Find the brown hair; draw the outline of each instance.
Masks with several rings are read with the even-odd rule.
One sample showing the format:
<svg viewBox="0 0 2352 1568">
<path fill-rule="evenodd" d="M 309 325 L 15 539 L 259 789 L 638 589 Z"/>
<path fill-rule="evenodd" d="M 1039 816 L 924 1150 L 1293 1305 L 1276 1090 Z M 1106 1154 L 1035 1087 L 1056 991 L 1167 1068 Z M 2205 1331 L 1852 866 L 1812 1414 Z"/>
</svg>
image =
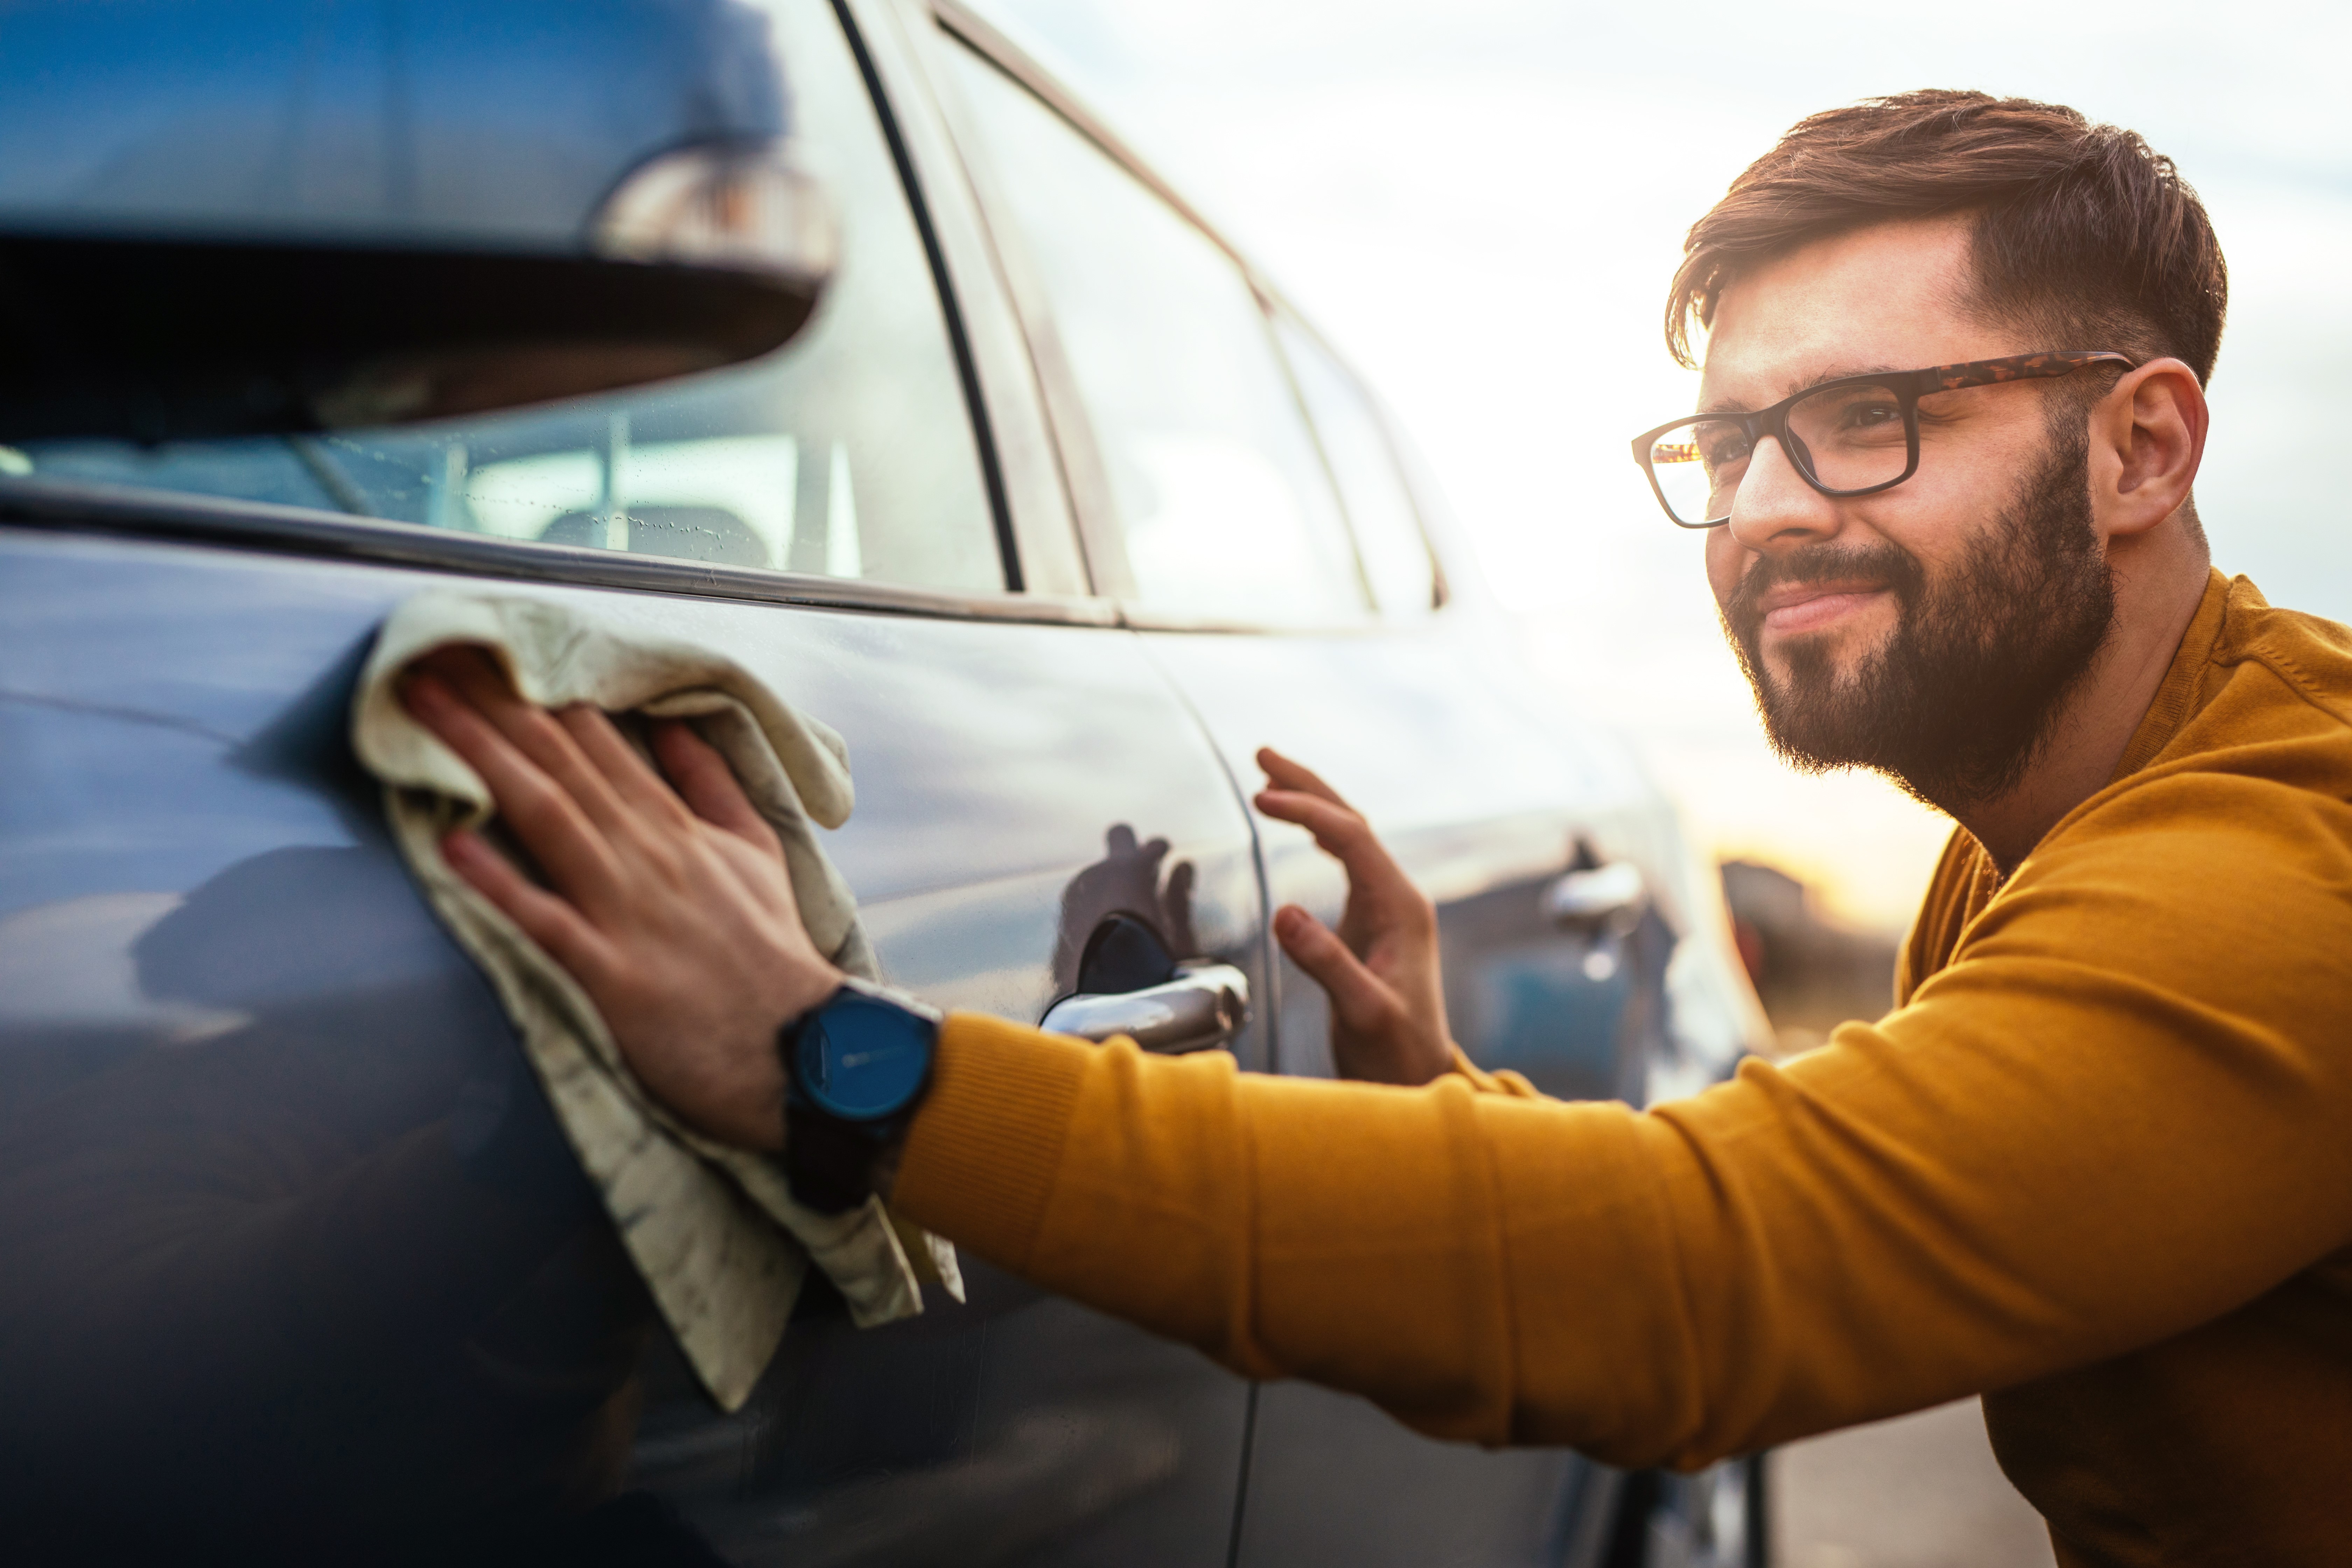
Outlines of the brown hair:
<svg viewBox="0 0 2352 1568">
<path fill-rule="evenodd" d="M 1921 89 L 1817 113 L 1797 123 L 1690 229 L 1666 307 L 1666 342 L 1679 363 L 1691 366 L 1690 320 L 1710 324 L 1722 291 L 1746 270 L 1806 244 L 1877 222 L 1973 211 L 1974 307 L 1987 314 L 2052 336 L 2020 348 L 2116 348 L 2142 358 L 2178 356 L 2208 383 L 2218 353 L 2227 300 L 2226 265 L 2205 209 L 2169 159 L 2153 152 L 2137 133 L 2093 122 L 2071 108 L 1971 91 Z"/>
</svg>

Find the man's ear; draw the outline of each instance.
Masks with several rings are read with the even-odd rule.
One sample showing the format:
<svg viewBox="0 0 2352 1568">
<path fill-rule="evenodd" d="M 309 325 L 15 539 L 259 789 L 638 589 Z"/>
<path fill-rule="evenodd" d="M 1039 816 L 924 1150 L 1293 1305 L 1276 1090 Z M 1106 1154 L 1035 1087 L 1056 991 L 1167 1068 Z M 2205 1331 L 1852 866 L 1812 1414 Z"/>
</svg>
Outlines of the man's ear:
<svg viewBox="0 0 2352 1568">
<path fill-rule="evenodd" d="M 2089 464 L 2095 511 L 2102 533 L 2112 539 L 2146 534 L 2188 502 L 2203 452 L 2210 419 L 2204 391 L 2193 371 L 2180 359 L 2168 357 L 2153 360 L 2125 375 L 2091 412 Z"/>
</svg>

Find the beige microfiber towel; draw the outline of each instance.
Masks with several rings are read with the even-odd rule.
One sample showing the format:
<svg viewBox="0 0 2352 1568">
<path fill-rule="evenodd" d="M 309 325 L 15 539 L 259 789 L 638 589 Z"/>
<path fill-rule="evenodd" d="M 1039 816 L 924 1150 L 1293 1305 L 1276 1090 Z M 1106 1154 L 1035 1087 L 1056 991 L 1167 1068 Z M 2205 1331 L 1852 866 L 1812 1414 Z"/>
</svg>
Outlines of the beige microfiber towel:
<svg viewBox="0 0 2352 1568">
<path fill-rule="evenodd" d="M 526 699 L 551 707 L 587 701 L 614 713 L 688 719 L 729 761 L 751 799 L 780 836 L 803 917 L 817 946 L 847 973 L 880 979 L 848 887 L 817 844 L 811 823 L 838 827 L 854 804 L 845 747 L 835 732 L 796 712 L 732 661 L 698 647 L 618 630 L 559 602 L 518 596 L 429 591 L 397 606 L 382 629 L 354 694 L 352 738 L 359 757 L 382 783 L 398 847 L 441 918 L 492 979 L 559 1120 L 688 1361 L 721 1407 L 738 1409 L 773 1355 L 811 1258 L 834 1280 L 861 1327 L 919 1312 L 919 1281 L 935 1279 L 961 1300 L 961 1284 L 949 1244 L 894 1220 L 877 1199 L 843 1215 L 823 1215 L 794 1202 L 777 1162 L 700 1138 L 652 1100 L 628 1069 L 593 1005 L 566 972 L 447 867 L 439 842 L 451 828 L 485 824 L 493 809 L 482 779 L 407 714 L 395 689 L 399 673 L 431 650 L 456 644 L 487 647 Z"/>
</svg>

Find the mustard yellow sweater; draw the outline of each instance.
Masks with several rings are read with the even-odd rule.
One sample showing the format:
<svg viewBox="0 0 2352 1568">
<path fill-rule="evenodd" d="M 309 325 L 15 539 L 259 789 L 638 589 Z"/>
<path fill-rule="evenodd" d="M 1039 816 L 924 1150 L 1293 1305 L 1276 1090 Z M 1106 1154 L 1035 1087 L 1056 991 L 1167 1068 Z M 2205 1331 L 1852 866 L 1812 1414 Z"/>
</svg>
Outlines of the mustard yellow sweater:
<svg viewBox="0 0 2352 1568">
<path fill-rule="evenodd" d="M 1366 1394 L 1423 1432 L 1489 1444 L 1570 1444 L 1613 1465 L 1689 1465 L 1979 1392 L 2002 1464 L 2045 1516 L 2068 1565 L 2352 1563 L 2352 632 L 2266 605 L 2250 583 L 2216 576 L 2114 782 L 2060 822 L 2004 885 L 1965 834 L 1946 853 L 1908 947 L 1895 1011 L 1780 1068 L 1749 1060 L 1731 1082 L 1655 1110 L 1554 1101 L 1469 1066 L 1420 1090 L 1239 1074 L 1224 1055 L 1164 1059 L 968 1016 L 952 1018 L 895 1189 L 908 1215 L 1037 1282 L 1198 1347 L 1252 1377 L 1299 1376 Z"/>
</svg>

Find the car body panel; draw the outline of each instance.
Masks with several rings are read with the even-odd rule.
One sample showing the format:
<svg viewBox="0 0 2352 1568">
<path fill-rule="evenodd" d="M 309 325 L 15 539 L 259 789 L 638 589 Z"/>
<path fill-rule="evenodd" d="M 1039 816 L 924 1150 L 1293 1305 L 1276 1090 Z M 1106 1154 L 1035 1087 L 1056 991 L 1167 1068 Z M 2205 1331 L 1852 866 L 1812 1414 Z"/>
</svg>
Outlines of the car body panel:
<svg viewBox="0 0 2352 1568">
<path fill-rule="evenodd" d="M 110 1299 L 106 1281 L 145 1289 L 170 1273 L 135 1237 L 57 1244 L 102 1189 L 118 1211 L 169 1213 L 229 1147 L 303 1143 L 239 1199 L 282 1216 L 397 1143 L 424 1136 L 510 1049 L 510 1031 L 478 972 L 434 921 L 385 839 L 373 796 L 341 742 L 350 686 L 376 621 L 401 596 L 460 578 L 10 531 L 0 533 L 0 1072 L 11 1230 L 51 1239 L 47 1268 L 16 1274 L 0 1317 L 53 1326 L 72 1297 L 112 1326 L 69 1391 L 143 1423 L 159 1463 L 198 1442 L 195 1411 L 117 1385 L 115 1368 L 182 1339 L 217 1346 L 194 1316 Z M 719 647 L 847 737 L 863 794 L 856 815 L 828 846 L 857 891 L 888 975 L 937 1002 L 1034 1020 L 1053 998 L 1090 924 L 1120 909 L 1165 925 L 1180 951 L 1229 961 L 1264 985 L 1263 921 L 1248 820 L 1183 709 L 1127 631 L 869 615 L 559 589 L 522 589 L 591 605 L 608 620 Z M 974 1265 L 973 1303 L 866 1333 L 824 1316 L 798 1327 L 746 1412 L 713 1414 L 656 1334 L 643 1373 L 606 1364 L 606 1402 L 642 1389 L 645 1436 L 631 1483 L 661 1489 L 739 1561 L 825 1561 L 874 1548 L 877 1521 L 907 1522 L 893 1497 L 921 1496 L 924 1531 L 999 1532 L 1001 1553 L 1041 1563 L 1083 1549 L 1133 1563 L 1222 1561 L 1239 1472 L 1247 1388 L 1197 1357 Z M 496 1500 L 408 1461 L 453 1435 L 443 1405 L 379 1428 L 382 1501 L 451 1521 Z M 217 1461 L 275 1456 L 257 1430 L 331 1418 L 337 1400 L 301 1401 L 267 1382 L 240 1410 L 208 1409 Z M 407 1237 L 371 1230 L 342 1209 L 350 1234 L 305 1256 L 310 1274 L 464 1272 L 430 1250 L 394 1268 Z M 157 1157 L 97 1188 L 69 1178 L 123 1096 L 148 1107 L 139 1138 Z M 53 1430 L 42 1467 L 56 1496 L 79 1496 L 117 1457 Z M 623 1337 L 653 1331 L 625 1268 L 603 1256 L 585 1265 Z M 214 1106 L 203 1137 L 155 1118 L 155 1082 Z M 205 1278 L 221 1296 L 292 1310 L 265 1280 L 225 1263 Z M 292 1467 L 312 1497 L 359 1505 L 359 1478 Z M 471 1342 L 446 1327 L 384 1352 L 425 1363 Z M 331 1373 L 353 1345 L 320 1332 L 311 1370 Z M 476 1423 L 529 1451 L 523 1417 Z M 1245 1059 L 1265 1059 L 1263 1023 L 1236 1044 Z M 182 1529 L 194 1504 L 166 1487 Z M 55 1146 L 61 1118 L 84 1142 Z"/>
</svg>

